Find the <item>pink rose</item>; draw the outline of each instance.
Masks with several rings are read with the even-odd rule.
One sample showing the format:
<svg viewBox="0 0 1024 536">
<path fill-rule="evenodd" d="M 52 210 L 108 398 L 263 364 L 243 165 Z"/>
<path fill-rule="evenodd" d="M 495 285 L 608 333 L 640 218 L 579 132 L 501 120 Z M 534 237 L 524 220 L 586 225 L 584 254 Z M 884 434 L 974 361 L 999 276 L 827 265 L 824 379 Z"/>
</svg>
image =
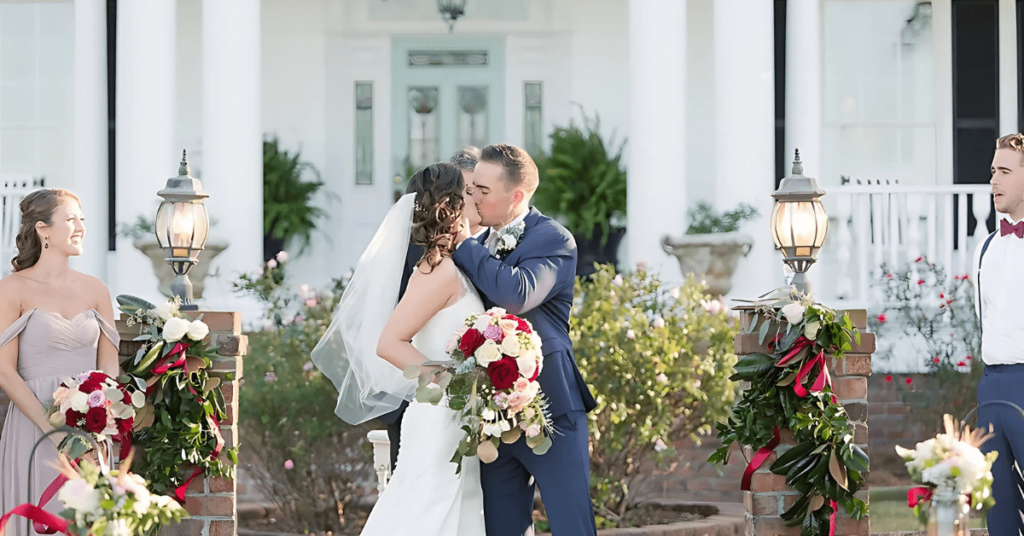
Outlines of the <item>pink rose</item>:
<svg viewBox="0 0 1024 536">
<path fill-rule="evenodd" d="M 541 428 L 539 424 L 533 424 L 528 426 L 525 432 L 527 437 L 535 437 L 540 434 Z"/>
<path fill-rule="evenodd" d="M 663 318 L 659 317 L 653 321 L 653 327 L 657 329 L 665 327 L 665 321 Z"/>
<path fill-rule="evenodd" d="M 626 333 L 626 338 L 629 339 L 635 339 L 635 333 L 633 329 L 629 329 Z"/>
<path fill-rule="evenodd" d="M 499 409 L 505 409 L 506 405 L 506 401 L 508 397 L 508 395 L 504 393 L 497 393 L 494 397 L 495 404 L 497 405 Z"/>
<path fill-rule="evenodd" d="M 290 470 L 294 468 L 294 463 L 293 461 L 289 459 L 284 462 L 284 466 L 286 470 Z"/>
<path fill-rule="evenodd" d="M 87 400 L 87 405 L 91 408 L 103 407 L 105 399 L 102 391 L 95 391 L 90 393 Z"/>
<path fill-rule="evenodd" d="M 526 390 L 529 386 L 530 381 L 522 377 L 515 381 L 514 390 L 518 392 L 522 392 Z"/>
<path fill-rule="evenodd" d="M 305 303 L 306 307 L 311 308 L 316 306 L 318 302 L 315 298 L 308 298 Z"/>
<path fill-rule="evenodd" d="M 498 326 L 492 325 L 488 325 L 483 332 L 484 337 L 488 339 L 492 340 L 496 342 L 501 342 L 504 337 L 504 333 L 502 329 Z"/>
</svg>

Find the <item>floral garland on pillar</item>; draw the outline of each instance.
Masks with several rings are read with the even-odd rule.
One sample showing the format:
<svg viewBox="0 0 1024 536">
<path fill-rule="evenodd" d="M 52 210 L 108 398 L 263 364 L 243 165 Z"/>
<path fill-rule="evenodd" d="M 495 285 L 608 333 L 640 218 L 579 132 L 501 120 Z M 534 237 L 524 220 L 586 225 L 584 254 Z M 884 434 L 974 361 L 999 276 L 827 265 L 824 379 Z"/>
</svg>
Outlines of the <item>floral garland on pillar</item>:
<svg viewBox="0 0 1024 536">
<path fill-rule="evenodd" d="M 717 435 L 724 444 L 708 460 L 712 462 L 727 464 L 731 445 L 735 442 L 758 450 L 744 474 L 742 488 L 748 491 L 752 475 L 780 443 L 780 429 L 792 430 L 796 444 L 784 451 L 770 467 L 772 473 L 786 476 L 786 483 L 804 495 L 780 516 L 790 526 L 801 526 L 801 536 L 834 535 L 837 508 L 840 504 L 853 518 L 860 519 L 867 513 L 867 504 L 853 496 L 863 484 L 869 461 L 862 449 L 853 444 L 854 429 L 833 393 L 827 358 L 841 359 L 855 341 L 860 344 L 860 335 L 847 314 L 840 315 L 792 289 L 788 298 L 754 301 L 753 319 L 747 333 L 757 333 L 759 344 L 766 344 L 772 353 L 757 353 L 741 356 L 730 380 L 749 382 L 728 421 L 716 423 Z"/>
</svg>

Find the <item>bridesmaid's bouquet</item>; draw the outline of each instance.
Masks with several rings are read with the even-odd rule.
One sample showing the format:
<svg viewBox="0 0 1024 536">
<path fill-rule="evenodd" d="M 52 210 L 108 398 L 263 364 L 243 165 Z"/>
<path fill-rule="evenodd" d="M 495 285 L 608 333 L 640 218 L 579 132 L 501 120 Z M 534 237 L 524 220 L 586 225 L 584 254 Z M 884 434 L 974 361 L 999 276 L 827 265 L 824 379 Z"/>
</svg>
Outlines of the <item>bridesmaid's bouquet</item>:
<svg viewBox="0 0 1024 536">
<path fill-rule="evenodd" d="M 49 411 L 49 423 L 55 427 L 65 425 L 92 434 L 100 443 L 112 439 L 121 443 L 121 459 L 127 457 L 131 447 L 133 426 L 137 409 L 145 406 L 145 394 L 137 390 L 130 391 L 127 386 L 100 371 L 86 371 L 75 377 L 65 377 L 54 394 L 54 401 Z M 70 433 L 58 447 L 72 458 L 78 458 L 89 449 L 89 445 L 79 436 Z"/>
<path fill-rule="evenodd" d="M 453 359 L 449 361 L 424 363 L 443 366 L 446 370 L 438 375 L 423 371 L 422 367 L 410 367 L 405 373 L 410 379 L 419 377 L 419 387 L 416 392 L 417 401 L 438 405 L 445 399 L 448 407 L 457 412 L 462 429 L 467 433 L 451 459 L 460 473 L 462 457 L 476 455 L 483 463 L 490 463 L 497 459 L 499 442 L 510 444 L 525 436 L 526 443 L 538 455 L 545 454 L 552 444 L 551 435 L 554 431 L 547 408 L 548 404 L 536 380 L 543 367 L 540 337 L 534 333 L 530 323 L 497 307 L 482 313 L 470 316 L 448 342 L 446 351 Z"/>
<path fill-rule="evenodd" d="M 77 470 L 64 460 L 60 467 L 61 473 L 68 479 L 57 494 L 66 507 L 60 516 L 68 521 L 66 534 L 79 536 L 94 535 L 129 536 L 144 534 L 156 534 L 161 526 L 180 521 L 189 515 L 173 498 L 149 492 L 146 480 L 140 476 L 129 472 L 127 462 L 118 470 L 106 471 L 87 462 L 82 462 Z"/>
</svg>

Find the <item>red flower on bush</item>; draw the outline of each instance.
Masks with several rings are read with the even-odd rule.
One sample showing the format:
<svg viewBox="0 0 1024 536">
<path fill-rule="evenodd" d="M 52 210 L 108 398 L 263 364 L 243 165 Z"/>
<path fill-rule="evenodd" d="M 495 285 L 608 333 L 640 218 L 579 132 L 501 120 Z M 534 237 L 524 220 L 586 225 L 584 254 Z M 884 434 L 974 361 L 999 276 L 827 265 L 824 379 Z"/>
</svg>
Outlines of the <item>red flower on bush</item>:
<svg viewBox="0 0 1024 536">
<path fill-rule="evenodd" d="M 886 375 L 885 377 L 885 381 L 890 384 L 893 378 L 892 375 Z"/>
<path fill-rule="evenodd" d="M 93 433 L 102 433 L 106 427 L 107 421 L 107 413 L 105 408 L 101 407 L 95 407 L 97 408 L 92 408 L 85 414 L 86 428 Z"/>
<path fill-rule="evenodd" d="M 909 378 L 909 377 L 905 379 L 905 383 L 909 385 L 912 383 L 912 378 Z"/>
<path fill-rule="evenodd" d="M 916 262 L 920 262 L 923 258 L 924 257 L 920 256 L 914 261 Z"/>
<path fill-rule="evenodd" d="M 481 332 L 475 329 L 471 328 L 462 336 L 460 343 L 459 348 L 465 356 L 471 356 L 475 350 L 481 346 L 486 339 Z"/>
<path fill-rule="evenodd" d="M 957 366 L 962 367 L 963 367 L 967 366 L 965 362 L 964 361 L 960 361 Z"/>
<path fill-rule="evenodd" d="M 519 377 L 518 364 L 514 358 L 507 356 L 488 365 L 487 372 L 489 378 L 493 386 L 498 390 L 511 389 Z"/>
<path fill-rule="evenodd" d="M 80 422 L 84 421 L 86 415 L 70 408 L 65 414 L 66 420 L 66 425 L 74 428 L 78 428 Z"/>
<path fill-rule="evenodd" d="M 971 355 L 967 355 L 965 359 L 967 360 L 971 360 L 972 358 L 972 356 Z"/>
<path fill-rule="evenodd" d="M 926 282 L 922 279 L 919 279 L 917 282 L 918 285 L 922 285 Z"/>
<path fill-rule="evenodd" d="M 877 318 L 877 319 L 880 323 L 884 323 L 886 322 L 886 318 L 885 314 L 879 314 Z"/>
<path fill-rule="evenodd" d="M 933 359 L 933 363 L 938 364 L 940 363 L 940 358 L 938 357 L 934 357 Z"/>
</svg>

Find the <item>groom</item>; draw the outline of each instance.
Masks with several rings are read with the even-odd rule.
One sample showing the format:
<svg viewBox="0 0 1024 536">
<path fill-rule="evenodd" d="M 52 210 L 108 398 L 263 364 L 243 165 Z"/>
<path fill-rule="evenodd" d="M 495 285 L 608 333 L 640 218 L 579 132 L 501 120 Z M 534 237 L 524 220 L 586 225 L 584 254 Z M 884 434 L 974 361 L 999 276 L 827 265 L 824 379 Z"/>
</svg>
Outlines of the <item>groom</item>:
<svg viewBox="0 0 1024 536">
<path fill-rule="evenodd" d="M 462 230 L 452 259 L 481 292 L 488 307 L 498 306 L 529 321 L 542 340 L 544 364 L 538 379 L 556 429 L 551 449 L 543 455 L 535 455 L 522 438 L 514 444 L 501 444 L 497 461 L 481 465 L 487 536 L 519 536 L 532 534 L 534 483 L 539 484 L 553 534 L 560 536 L 594 536 L 596 529 L 589 489 L 590 482 L 587 413 L 597 405 L 576 365 L 568 332 L 570 311 L 573 300 L 577 254 L 575 239 L 565 228 L 528 205 L 539 184 L 537 167 L 526 151 L 503 143 L 484 147 L 473 175 L 473 198 L 484 225 L 492 228 L 478 240 L 467 240 L 469 233 Z"/>
</svg>

